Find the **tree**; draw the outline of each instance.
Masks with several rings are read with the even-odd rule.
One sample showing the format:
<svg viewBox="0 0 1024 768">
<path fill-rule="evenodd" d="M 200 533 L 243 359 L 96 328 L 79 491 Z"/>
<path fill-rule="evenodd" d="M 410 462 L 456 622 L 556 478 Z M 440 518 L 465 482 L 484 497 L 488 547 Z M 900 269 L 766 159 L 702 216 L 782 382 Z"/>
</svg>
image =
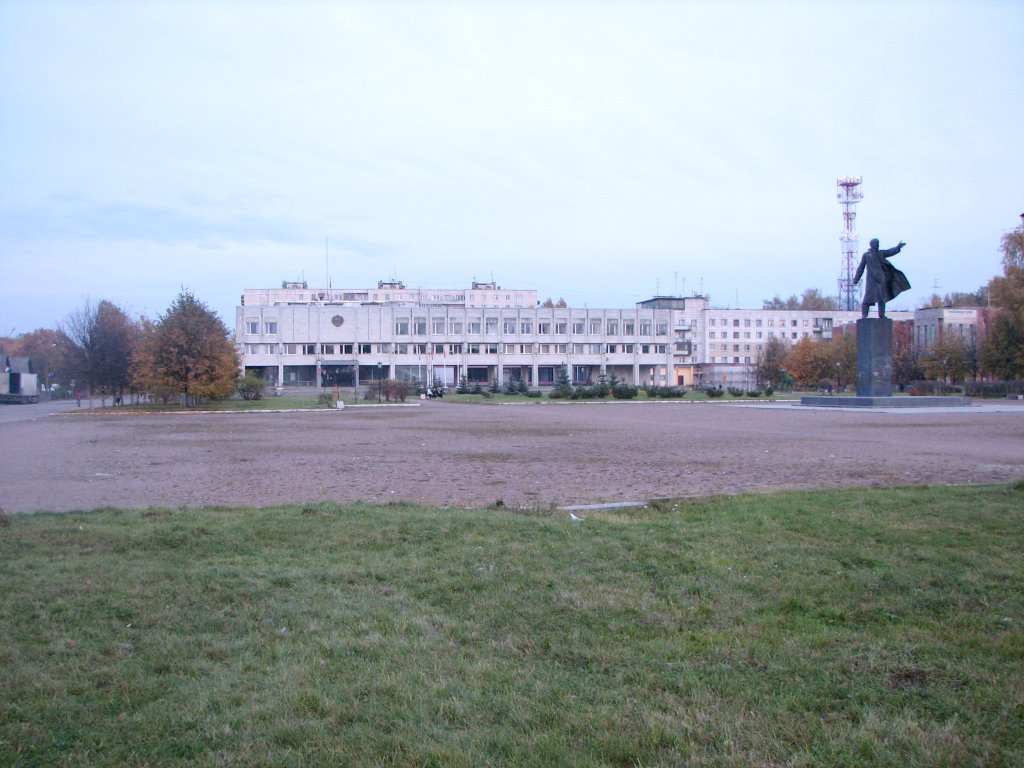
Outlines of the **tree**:
<svg viewBox="0 0 1024 768">
<path fill-rule="evenodd" d="M 893 384 L 902 387 L 923 377 L 923 373 L 919 367 L 916 348 L 913 341 L 913 323 L 909 321 L 896 321 L 893 325 Z"/>
<path fill-rule="evenodd" d="M 1003 235 L 1002 242 L 1004 276 L 994 278 L 989 284 L 989 294 L 1000 311 L 992 321 L 989 337 L 982 346 L 980 353 L 982 365 L 987 373 L 1005 379 L 1024 377 L 1024 224 Z"/>
<path fill-rule="evenodd" d="M 83 307 L 67 316 L 61 327 L 61 339 L 56 343 L 63 348 L 68 377 L 75 379 L 77 388 L 84 386 L 91 392 L 121 395 L 130 384 L 131 361 L 139 342 L 139 328 L 121 308 L 104 299 L 94 308 L 88 301 Z"/>
<path fill-rule="evenodd" d="M 963 381 L 966 376 L 972 372 L 972 354 L 968 344 L 962 337 L 950 333 L 946 333 L 922 355 L 922 362 L 925 375 L 932 380 L 944 382 L 957 383 Z"/>
<path fill-rule="evenodd" d="M 833 367 L 837 388 L 841 388 L 852 383 L 856 384 L 857 370 L 857 351 L 856 338 L 854 334 L 847 333 L 845 334 L 837 334 L 829 341 L 822 343 L 830 349 L 832 355 Z"/>
<path fill-rule="evenodd" d="M 542 308 L 566 308 L 567 304 L 564 298 L 559 298 L 555 303 L 549 296 L 541 305 Z"/>
<path fill-rule="evenodd" d="M 755 369 L 756 381 L 758 385 L 764 387 L 773 386 L 778 387 L 784 380 L 786 359 L 789 349 L 788 345 L 781 339 L 772 336 L 759 351 Z"/>
<path fill-rule="evenodd" d="M 763 301 L 763 309 L 774 310 L 837 310 L 839 306 L 836 298 L 825 296 L 816 288 L 807 288 L 799 299 L 795 294 L 784 300 L 777 295 L 771 299 Z"/>
<path fill-rule="evenodd" d="M 184 406 L 194 405 L 204 398 L 220 399 L 231 396 L 235 391 L 239 365 L 238 355 L 227 329 L 218 316 L 189 292 L 184 290 L 155 324 L 150 325 L 143 345 L 144 351 L 140 358 L 140 364 L 134 368 L 135 379 L 145 390 L 159 394 L 173 392 L 180 396 Z"/>
<path fill-rule="evenodd" d="M 832 351 L 827 344 L 815 342 L 810 337 L 804 337 L 790 350 L 786 359 L 786 370 L 801 389 L 812 389 L 818 386 L 823 381 L 827 382 L 832 380 L 834 376 L 834 365 Z"/>
</svg>

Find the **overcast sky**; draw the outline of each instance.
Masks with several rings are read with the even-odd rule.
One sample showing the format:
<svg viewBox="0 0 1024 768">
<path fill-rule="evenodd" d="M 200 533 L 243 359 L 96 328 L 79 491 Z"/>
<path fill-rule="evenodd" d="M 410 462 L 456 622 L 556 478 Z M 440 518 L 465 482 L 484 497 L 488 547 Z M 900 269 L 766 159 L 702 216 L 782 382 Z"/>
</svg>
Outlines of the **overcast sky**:
<svg viewBox="0 0 1024 768">
<path fill-rule="evenodd" d="M 134 314 L 160 315 L 184 286 L 232 324 L 241 289 L 304 279 L 313 286 L 366 287 L 394 277 L 415 288 L 467 287 L 474 277 L 591 307 L 627 307 L 652 295 L 707 293 L 716 306 L 759 307 L 763 299 L 816 287 L 834 296 L 841 265 L 842 210 L 835 200 L 837 176 L 864 176 L 857 221 L 863 251 L 871 237 L 908 246 L 895 260 L 915 287 L 893 306 L 911 308 L 934 291 L 975 290 L 1000 271 L 998 243 L 1024 209 L 1024 4 L 1016 0 L 953 2 L 657 2 L 601 0 L 582 2 L 64 2 L 0 0 L 0 336 L 53 326 L 87 301 L 112 300 Z"/>
</svg>

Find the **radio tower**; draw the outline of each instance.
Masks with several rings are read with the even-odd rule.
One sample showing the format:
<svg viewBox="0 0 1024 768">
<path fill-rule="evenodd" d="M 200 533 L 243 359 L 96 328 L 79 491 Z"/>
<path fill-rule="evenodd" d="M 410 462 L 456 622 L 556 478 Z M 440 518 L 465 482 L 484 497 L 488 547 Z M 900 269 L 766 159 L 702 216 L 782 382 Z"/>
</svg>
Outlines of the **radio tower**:
<svg viewBox="0 0 1024 768">
<path fill-rule="evenodd" d="M 842 251 L 841 273 L 838 280 L 839 302 L 841 307 L 849 311 L 855 310 L 859 303 L 859 289 L 853 278 L 859 237 L 855 229 L 856 205 L 864 198 L 860 188 L 862 178 L 858 177 L 840 177 L 837 182 L 837 200 L 843 209 L 844 231 L 840 238 Z"/>
</svg>

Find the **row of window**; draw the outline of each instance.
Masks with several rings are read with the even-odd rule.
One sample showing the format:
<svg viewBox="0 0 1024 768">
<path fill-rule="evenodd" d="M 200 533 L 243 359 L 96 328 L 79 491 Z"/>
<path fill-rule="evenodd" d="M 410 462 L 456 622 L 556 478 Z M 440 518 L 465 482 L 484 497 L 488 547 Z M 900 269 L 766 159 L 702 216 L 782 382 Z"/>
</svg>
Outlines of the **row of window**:
<svg viewBox="0 0 1024 768">
<path fill-rule="evenodd" d="M 612 318 L 604 323 L 599 319 L 591 319 L 588 325 L 586 320 L 572 320 L 571 325 L 572 335 L 583 335 L 589 331 L 589 335 L 601 335 L 603 324 L 605 336 L 617 336 L 621 335 L 629 337 L 635 336 L 637 324 L 633 320 L 621 321 Z M 395 335 L 427 335 L 427 318 L 402 318 L 395 321 Z M 505 319 L 501 324 L 502 334 L 507 335 L 533 335 L 535 325 L 532 319 L 525 320 Z M 431 328 L 433 335 L 444 335 L 447 327 L 450 335 L 462 335 L 464 324 L 460 319 L 446 322 L 446 318 L 432 318 Z M 567 335 L 570 325 L 568 320 L 536 321 L 536 333 L 540 335 L 551 335 L 554 328 L 554 335 Z M 487 318 L 482 325 L 481 320 L 470 320 L 465 324 L 469 335 L 480 335 L 482 326 L 486 335 L 498 335 L 499 318 Z M 652 327 L 656 336 L 668 336 L 668 324 L 640 321 L 639 326 L 639 336 L 652 336 Z M 260 320 L 248 319 L 246 323 L 246 334 L 257 336 L 260 332 Z M 263 324 L 263 334 L 275 336 L 278 332 L 278 322 L 266 320 Z"/>
<path fill-rule="evenodd" d="M 776 332 L 770 331 L 764 332 L 758 331 L 754 333 L 754 338 L 759 339 L 776 337 L 784 339 L 787 338 L 787 331 L 781 331 Z M 800 332 L 790 332 L 790 339 L 798 339 Z M 716 339 L 716 331 L 710 331 L 708 335 L 711 340 Z M 720 338 L 725 339 L 729 338 L 729 331 L 723 331 Z M 740 339 L 740 332 L 732 332 L 732 339 Z M 743 339 L 751 339 L 751 332 L 743 332 Z M 810 334 L 805 331 L 801 334 L 806 337 Z"/>
<path fill-rule="evenodd" d="M 708 318 L 708 326 L 714 326 L 719 325 L 727 328 L 731 322 L 732 327 L 741 327 L 741 319 L 722 319 Z M 764 320 L 759 318 L 752 319 L 748 318 L 742 320 L 743 327 L 762 327 Z M 815 328 L 822 324 L 831 327 L 831 318 L 815 319 Z M 767 327 L 775 327 L 776 320 L 773 318 L 767 320 Z M 789 323 L 791 327 L 798 327 L 798 319 L 791 319 Z M 778 322 L 779 327 L 784 327 L 787 323 L 786 319 L 780 318 Z M 803 326 L 807 326 L 810 324 L 808 319 L 802 319 Z"/>
<path fill-rule="evenodd" d="M 352 355 L 356 350 L 360 355 L 381 354 L 445 355 L 478 354 L 576 354 L 633 354 L 639 349 L 640 354 L 667 354 L 667 344 L 512 344 L 482 343 L 424 344 L 385 343 L 337 344 L 282 344 L 270 343 L 262 344 L 246 343 L 245 352 L 250 355 L 277 354 L 279 350 L 283 355 Z"/>
</svg>

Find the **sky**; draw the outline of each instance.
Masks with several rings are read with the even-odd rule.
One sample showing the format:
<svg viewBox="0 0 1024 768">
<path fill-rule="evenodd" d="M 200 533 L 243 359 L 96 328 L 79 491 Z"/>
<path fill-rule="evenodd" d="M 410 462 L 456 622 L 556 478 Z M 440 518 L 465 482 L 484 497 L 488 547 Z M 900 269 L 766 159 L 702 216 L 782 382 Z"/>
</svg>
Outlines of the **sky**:
<svg viewBox="0 0 1024 768">
<path fill-rule="evenodd" d="M 112 300 L 131 314 L 157 318 L 185 288 L 232 325 L 242 290 L 304 279 L 313 287 L 358 288 L 397 278 L 409 287 L 458 288 L 489 280 L 582 307 L 628 307 L 654 295 L 709 295 L 714 307 L 751 307 L 813 287 L 834 296 L 842 265 L 837 177 L 862 176 L 863 201 L 856 208 L 861 251 L 874 236 L 885 246 L 908 243 L 894 260 L 915 286 L 890 306 L 911 309 L 935 292 L 974 291 L 1001 271 L 999 242 L 1024 210 L 1024 4 L 1013 0 L 845 2 L 647 2 L 643 0 L 419 2 L 211 2 L 0 0 L 0 337 L 56 325 L 84 304 Z"/>
</svg>

